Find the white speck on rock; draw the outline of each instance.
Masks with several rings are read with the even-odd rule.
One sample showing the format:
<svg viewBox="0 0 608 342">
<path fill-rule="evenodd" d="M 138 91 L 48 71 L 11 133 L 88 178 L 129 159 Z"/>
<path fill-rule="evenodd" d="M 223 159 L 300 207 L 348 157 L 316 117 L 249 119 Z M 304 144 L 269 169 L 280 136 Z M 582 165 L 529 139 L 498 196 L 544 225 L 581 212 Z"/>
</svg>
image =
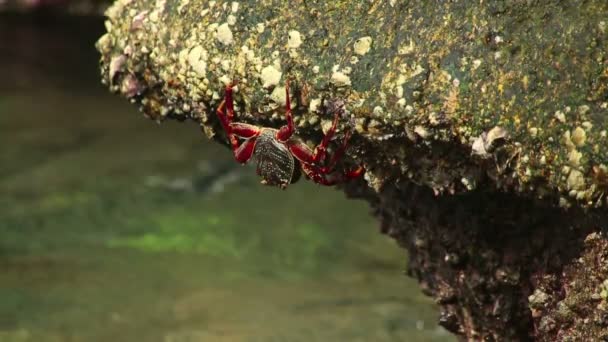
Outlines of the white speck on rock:
<svg viewBox="0 0 608 342">
<path fill-rule="evenodd" d="M 409 39 L 409 44 L 405 45 L 406 44 L 401 45 L 398 49 L 398 54 L 402 55 L 409 54 L 415 51 L 416 47 L 413 41 L 414 40 Z"/>
<path fill-rule="evenodd" d="M 315 98 L 310 101 L 309 108 L 309 112 L 317 112 L 321 103 L 321 99 L 319 98 Z"/>
<path fill-rule="evenodd" d="M 571 150 L 568 155 L 568 161 L 570 165 L 574 167 L 578 167 L 580 164 L 580 160 L 583 154 L 575 149 L 573 150 Z"/>
<path fill-rule="evenodd" d="M 430 136 L 430 132 L 427 129 L 422 126 L 416 126 L 414 129 L 414 133 L 415 133 L 422 138 L 425 139 Z"/>
<path fill-rule="evenodd" d="M 566 122 L 566 118 L 564 113 L 561 111 L 556 111 L 554 115 L 554 116 L 559 122 L 564 123 Z"/>
<path fill-rule="evenodd" d="M 343 73 L 344 72 L 334 71 L 331 77 L 331 83 L 332 83 L 337 86 L 349 86 L 351 85 L 351 81 L 349 76 Z"/>
<path fill-rule="evenodd" d="M 586 121 L 582 123 L 582 127 L 587 131 L 591 130 L 593 128 L 593 124 L 591 122 L 587 121 Z"/>
<path fill-rule="evenodd" d="M 155 11 L 152 11 L 149 17 L 150 21 L 155 22 L 157 22 L 159 19 L 159 13 L 156 9 Z"/>
<path fill-rule="evenodd" d="M 585 115 L 590 109 L 591 108 L 587 105 L 582 105 L 578 107 L 577 110 L 580 115 Z"/>
<path fill-rule="evenodd" d="M 533 137 L 537 137 L 538 133 L 538 128 L 534 127 L 532 127 L 528 129 L 528 131 L 532 138 Z"/>
<path fill-rule="evenodd" d="M 286 105 L 286 91 L 285 87 L 275 87 L 270 96 L 270 99 L 274 102 L 282 106 Z"/>
<path fill-rule="evenodd" d="M 384 112 L 383 108 L 379 106 L 377 106 L 373 108 L 373 114 L 377 116 L 381 116 Z"/>
<path fill-rule="evenodd" d="M 395 95 L 399 98 L 403 98 L 404 94 L 404 90 L 403 86 L 399 86 L 395 87 Z"/>
<path fill-rule="evenodd" d="M 325 134 L 327 133 L 332 126 L 333 123 L 332 120 L 322 120 L 321 123 L 322 132 Z"/>
<path fill-rule="evenodd" d="M 496 126 L 490 130 L 487 135 L 487 142 L 490 144 L 499 139 L 504 139 L 508 138 L 508 132 L 504 129 L 502 127 Z"/>
<path fill-rule="evenodd" d="M 207 66 L 207 62 L 206 64 L 205 60 L 200 59 L 191 63 L 191 66 L 198 76 L 202 77 L 206 76 Z"/>
<path fill-rule="evenodd" d="M 302 43 L 302 38 L 301 33 L 295 30 L 290 30 L 288 33 L 288 47 L 294 49 L 299 47 Z"/>
<path fill-rule="evenodd" d="M 472 154 L 481 157 L 482 159 L 486 159 L 491 157 L 491 153 L 495 147 L 494 142 L 501 140 L 508 139 L 508 132 L 504 129 L 498 126 L 496 126 L 488 132 L 484 132 L 479 136 L 475 139 L 472 145 Z"/>
<path fill-rule="evenodd" d="M 180 66 L 185 68 L 186 67 L 188 66 L 187 62 L 188 60 L 188 56 L 190 51 L 187 49 L 182 49 L 178 54 L 178 59 Z"/>
<path fill-rule="evenodd" d="M 199 60 L 200 60 L 203 53 L 203 47 L 199 45 L 193 48 L 189 51 L 187 59 L 190 65 L 192 65 Z"/>
<path fill-rule="evenodd" d="M 276 69 L 273 65 L 269 65 L 262 69 L 261 72 L 260 76 L 264 88 L 269 88 L 277 85 L 279 82 L 281 78 L 282 74 L 282 72 Z"/>
<path fill-rule="evenodd" d="M 473 61 L 473 65 L 472 70 L 475 70 L 482 64 L 482 60 L 481 59 L 477 59 Z"/>
<path fill-rule="evenodd" d="M 406 100 L 404 98 L 400 98 L 396 103 L 397 107 L 401 109 L 405 108 L 406 104 Z"/>
<path fill-rule="evenodd" d="M 354 52 L 359 55 L 364 55 L 370 50 L 372 41 L 372 37 L 367 36 L 357 39 L 357 40 L 354 44 Z"/>
<path fill-rule="evenodd" d="M 227 71 L 233 70 L 232 69 L 232 65 L 231 60 L 227 59 L 221 61 L 221 66 L 222 70 Z"/>
<path fill-rule="evenodd" d="M 224 23 L 217 28 L 217 36 L 216 36 L 219 42 L 225 45 L 229 45 L 233 43 L 233 35 L 228 23 Z"/>
<path fill-rule="evenodd" d="M 124 55 L 120 55 L 112 58 L 110 63 L 109 72 L 109 79 L 111 84 L 112 82 L 118 72 L 122 71 L 123 68 L 126 62 L 126 56 Z"/>
<path fill-rule="evenodd" d="M 226 86 L 230 84 L 232 81 L 232 80 L 228 75 L 224 75 L 220 77 L 219 80 L 222 84 Z"/>
<path fill-rule="evenodd" d="M 209 25 L 208 24 L 207 30 L 210 32 L 217 31 L 217 29 L 219 25 L 218 23 L 213 23 Z"/>
<path fill-rule="evenodd" d="M 575 169 L 574 169 L 572 170 L 571 170 L 567 179 L 567 184 L 569 189 L 572 190 L 580 190 L 584 188 L 585 186 L 585 182 L 583 174 L 579 171 Z"/>
<path fill-rule="evenodd" d="M 566 147 L 568 151 L 574 150 L 576 147 L 572 141 L 571 139 L 571 135 L 570 131 L 565 131 L 561 138 L 561 143 Z"/>
<path fill-rule="evenodd" d="M 573 131 L 571 135 L 571 140 L 576 146 L 580 147 L 585 145 L 586 137 L 586 133 L 584 129 L 580 127 L 576 127 Z"/>
<path fill-rule="evenodd" d="M 405 107 L 405 111 L 407 115 L 413 115 L 411 114 L 415 111 L 414 110 L 413 106 L 409 105 L 406 105 Z"/>
</svg>

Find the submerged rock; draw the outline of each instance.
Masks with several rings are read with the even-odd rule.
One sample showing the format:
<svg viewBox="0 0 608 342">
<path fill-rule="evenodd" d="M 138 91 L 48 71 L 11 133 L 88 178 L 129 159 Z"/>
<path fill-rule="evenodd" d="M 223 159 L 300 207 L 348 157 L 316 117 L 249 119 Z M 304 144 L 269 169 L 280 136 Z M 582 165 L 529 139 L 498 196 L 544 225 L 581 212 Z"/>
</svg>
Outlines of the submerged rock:
<svg viewBox="0 0 608 342">
<path fill-rule="evenodd" d="M 113 91 L 124 94 L 152 120 L 191 119 L 199 123 L 208 137 L 225 141 L 215 112 L 227 83 L 239 80 L 235 96 L 238 120 L 277 128 L 282 122 L 285 81 L 291 79 L 295 120 L 301 137 L 318 141 L 325 121 L 331 119 L 325 100 L 339 98 L 352 118 L 343 121 L 357 130 L 346 158 L 367 168 L 364 180 L 347 185 L 347 192 L 370 199 L 382 221 L 383 231 L 398 239 L 412 254 L 411 272 L 442 307 L 441 324 L 468 339 L 525 339 L 535 337 L 548 340 L 576 330 L 575 314 L 544 319 L 533 316 L 527 301 L 542 281 L 533 279 L 554 279 L 552 285 L 542 286 L 548 299 L 559 296 L 558 285 L 570 280 L 560 272 L 574 257 L 585 251 L 584 236 L 605 226 L 608 197 L 606 133 L 608 113 L 608 2 L 593 0 L 578 4 L 533 1 L 521 2 L 487 1 L 474 5 L 466 2 L 382 1 L 240 1 L 118 0 L 107 12 L 106 33 L 99 41 L 103 82 Z M 592 213 L 581 210 L 601 207 Z"/>
</svg>

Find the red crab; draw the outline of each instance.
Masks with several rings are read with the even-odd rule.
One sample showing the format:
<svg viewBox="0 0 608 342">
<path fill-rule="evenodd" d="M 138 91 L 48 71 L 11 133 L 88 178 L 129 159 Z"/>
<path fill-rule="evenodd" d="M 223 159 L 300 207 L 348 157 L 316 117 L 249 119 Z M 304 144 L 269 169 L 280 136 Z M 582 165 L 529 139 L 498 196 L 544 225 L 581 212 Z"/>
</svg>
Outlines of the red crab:
<svg viewBox="0 0 608 342">
<path fill-rule="evenodd" d="M 257 160 L 257 174 L 262 177 L 262 184 L 277 186 L 283 189 L 300 178 L 302 171 L 310 179 L 319 184 L 326 185 L 333 185 L 359 176 L 365 171 L 362 166 L 346 171 L 336 171 L 335 166 L 344 153 L 351 135 L 351 130 L 346 130 L 342 144 L 330 157 L 327 151 L 327 147 L 335 133 L 342 110 L 342 106 L 334 106 L 334 119 L 331 127 L 327 132 L 319 145 L 313 150 L 294 134 L 295 130 L 290 104 L 289 91 L 289 82 L 286 82 L 286 114 L 287 124 L 278 129 L 257 126 L 239 122 L 233 122 L 234 116 L 233 100 L 232 93 L 234 84 L 228 85 L 225 89 L 225 96 L 217 110 L 217 114 L 230 142 L 235 157 L 238 162 L 245 165 L 254 154 Z M 239 143 L 239 138 L 243 140 Z"/>
</svg>

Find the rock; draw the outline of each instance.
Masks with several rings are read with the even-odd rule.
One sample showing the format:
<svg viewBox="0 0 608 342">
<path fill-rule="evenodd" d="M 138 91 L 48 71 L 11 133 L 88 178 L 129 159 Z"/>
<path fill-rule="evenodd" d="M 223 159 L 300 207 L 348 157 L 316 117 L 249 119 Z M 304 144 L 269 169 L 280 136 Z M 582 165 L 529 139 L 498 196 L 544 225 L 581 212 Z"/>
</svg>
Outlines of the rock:
<svg viewBox="0 0 608 342">
<path fill-rule="evenodd" d="M 437 187 L 430 174 L 440 174 L 456 193 L 470 191 L 458 181 L 475 169 L 490 173 L 494 183 L 511 192 L 551 195 L 556 205 L 561 195 L 580 206 L 589 206 L 602 196 L 603 191 L 592 179 L 586 179 L 579 199 L 567 196 L 569 174 L 563 167 L 573 164 L 586 175 L 595 164 L 608 162 L 603 118 L 608 114 L 608 71 L 605 60 L 596 56 L 604 54 L 608 39 L 601 23 L 605 19 L 606 3 L 600 0 L 591 1 L 580 7 L 554 4 L 520 3 L 499 6 L 494 0 L 467 10 L 468 6 L 449 3 L 443 4 L 368 2 L 335 2 L 304 6 L 241 1 L 234 8 L 229 1 L 201 2 L 119 0 L 108 10 L 107 33 L 98 43 L 104 69 L 114 76 L 117 61 L 128 55 L 129 64 L 120 77 L 134 74 L 147 89 L 139 104 L 150 118 L 185 116 L 201 121 L 219 104 L 225 80 L 240 79 L 238 99 L 244 112 L 259 113 L 252 121 L 265 122 L 277 107 L 269 105 L 273 89 L 291 78 L 296 88 L 306 87 L 308 99 L 340 97 L 357 120 L 380 115 L 389 121 L 379 129 L 358 131 L 360 145 L 374 143 L 376 137 L 391 136 L 402 139 L 406 148 L 415 152 L 416 146 L 407 141 L 404 127 L 416 127 L 427 144 L 448 148 L 451 153 L 409 153 L 398 161 L 400 168 L 410 170 L 412 180 L 430 187 Z M 358 158 L 366 163 L 370 172 L 388 162 L 389 154 L 367 153 L 364 148 Z M 576 152 L 556 146 L 551 141 L 567 133 Z M 179 63 L 181 51 L 199 52 L 196 63 Z M 203 101 L 207 112 L 183 111 L 181 102 L 190 102 L 190 108 Z M 106 75 L 102 77 L 113 91 L 120 92 L 119 83 Z M 499 172 L 484 159 L 505 158 Z M 317 113 L 297 110 L 296 115 L 309 122 Z M 319 127 L 314 125 L 301 133 L 312 136 L 319 132 Z M 494 140 L 509 140 L 497 148 L 491 148 Z M 468 25 L 472 17 L 485 24 Z M 450 165 L 448 174 L 437 165 Z M 524 22 L 516 16 L 528 16 Z M 207 125 L 216 125 L 213 118 Z"/>
</svg>

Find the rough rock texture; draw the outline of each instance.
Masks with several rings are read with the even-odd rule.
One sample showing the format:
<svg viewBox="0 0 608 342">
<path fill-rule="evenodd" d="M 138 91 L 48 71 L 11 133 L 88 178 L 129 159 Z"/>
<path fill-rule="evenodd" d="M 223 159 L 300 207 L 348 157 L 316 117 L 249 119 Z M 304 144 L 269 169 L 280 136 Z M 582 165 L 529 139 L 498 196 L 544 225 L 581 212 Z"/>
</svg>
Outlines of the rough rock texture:
<svg viewBox="0 0 608 342">
<path fill-rule="evenodd" d="M 524 199 L 511 195 L 476 190 L 465 194 L 437 197 L 427 188 L 407 183 L 398 182 L 393 186 L 384 188 L 379 194 L 354 184 L 347 187 L 348 195 L 369 199 L 382 223 L 381 230 L 398 241 L 402 246 L 410 251 L 409 274 L 419 279 L 424 291 L 435 298 L 441 309 L 440 323 L 449 330 L 469 340 L 510 341 L 590 341 L 608 337 L 608 241 L 603 233 L 594 231 L 606 226 L 608 218 L 605 212 L 574 209 L 565 211 L 538 200 Z"/>
<path fill-rule="evenodd" d="M 106 34 L 99 41 L 103 82 L 132 101 L 151 119 L 192 119 L 200 123 L 207 136 L 224 142 L 214 111 L 222 97 L 224 85 L 238 79 L 237 112 L 239 120 L 275 127 L 282 125 L 285 80 L 291 79 L 298 135 L 315 143 L 332 118 L 324 106 L 326 99 L 341 98 L 352 118 L 343 122 L 356 130 L 346 163 L 362 163 L 367 168 L 365 179 L 346 186 L 348 193 L 370 199 L 382 221 L 383 231 L 393 236 L 411 252 L 411 272 L 442 307 L 442 324 L 466 339 L 539 339 L 600 337 L 608 333 L 604 318 L 606 263 L 602 262 L 607 240 L 599 231 L 606 226 L 608 175 L 607 125 L 608 99 L 608 2 L 600 0 L 578 2 L 538 1 L 429 2 L 422 1 L 252 1 L 119 0 L 107 11 Z"/>
</svg>

